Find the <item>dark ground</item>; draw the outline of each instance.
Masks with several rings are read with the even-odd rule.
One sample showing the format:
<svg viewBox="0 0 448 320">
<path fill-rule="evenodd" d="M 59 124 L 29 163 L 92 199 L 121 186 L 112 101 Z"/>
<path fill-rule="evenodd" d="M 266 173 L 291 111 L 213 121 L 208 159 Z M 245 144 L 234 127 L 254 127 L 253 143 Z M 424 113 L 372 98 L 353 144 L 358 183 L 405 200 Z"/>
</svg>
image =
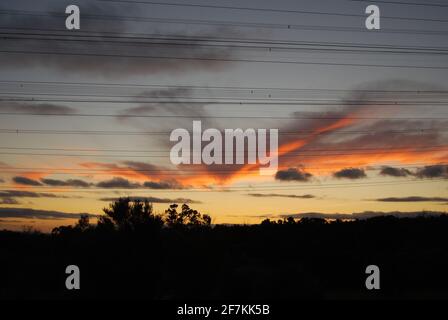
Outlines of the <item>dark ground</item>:
<svg viewBox="0 0 448 320">
<path fill-rule="evenodd" d="M 0 232 L 0 299 L 90 298 L 197 299 L 342 299 L 419 299 L 448 298 L 448 216 L 437 217 L 405 218 L 384 217 L 350 222 L 327 223 L 323 220 L 306 219 L 294 224 L 266 224 L 250 226 L 233 226 L 161 228 L 150 232 L 120 231 L 108 232 L 92 228 L 81 231 L 73 230 L 56 234 L 20 233 L 5 231 Z M 65 287 L 65 267 L 71 264 L 79 265 L 81 273 L 81 290 L 68 291 Z M 365 267 L 372 264 L 379 265 L 381 272 L 381 290 L 368 291 L 365 287 Z"/>
</svg>

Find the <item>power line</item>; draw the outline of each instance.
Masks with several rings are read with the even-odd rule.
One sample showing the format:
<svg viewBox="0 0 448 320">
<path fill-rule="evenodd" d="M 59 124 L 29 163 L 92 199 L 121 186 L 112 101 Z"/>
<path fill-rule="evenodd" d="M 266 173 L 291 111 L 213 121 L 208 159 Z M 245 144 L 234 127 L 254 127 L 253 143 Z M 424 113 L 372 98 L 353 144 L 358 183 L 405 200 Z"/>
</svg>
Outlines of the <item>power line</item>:
<svg viewBox="0 0 448 320">
<path fill-rule="evenodd" d="M 444 47 L 423 47 L 389 46 L 385 45 L 336 43 L 290 42 L 279 43 L 271 42 L 227 41 L 222 40 L 214 41 L 219 43 L 213 43 L 209 40 L 199 45 L 202 47 L 234 48 L 239 49 L 260 49 L 269 51 L 276 50 L 303 51 L 315 51 L 345 53 L 389 54 L 413 54 L 436 55 L 444 55 L 448 54 L 448 48 Z M 197 40 L 174 40 L 178 42 L 171 41 L 171 39 L 152 38 L 120 37 L 88 36 L 80 35 L 56 35 L 58 38 L 51 38 L 47 35 L 37 34 L 2 33 L 2 40 L 21 40 L 44 41 L 83 42 L 96 44 L 98 43 L 103 44 L 107 43 L 111 44 L 147 46 L 180 46 L 197 48 Z M 151 40 L 151 42 L 143 42 L 140 40 Z M 116 39 L 114 40 L 104 40 L 104 38 L 109 39 Z M 157 43 L 154 39 L 160 40 Z M 141 41 L 133 41 L 136 39 Z"/>
<path fill-rule="evenodd" d="M 448 101 L 429 101 L 425 100 L 419 101 L 409 101 L 371 100 L 366 101 L 354 100 L 345 100 L 335 99 L 331 100 L 317 99 L 305 99 L 299 100 L 280 98 L 232 98 L 220 97 L 216 98 L 204 97 L 170 97 L 170 99 L 186 99 L 184 100 L 153 100 L 143 99 L 136 100 L 142 96 L 137 96 L 132 100 L 111 100 L 114 98 L 118 98 L 121 96 L 107 95 L 67 94 L 50 94 L 28 93 L 16 93 L 17 95 L 30 96 L 61 96 L 68 97 L 72 96 L 97 97 L 109 97 L 110 99 L 69 99 L 59 98 L 55 99 L 37 98 L 0 98 L 0 102 L 47 102 L 52 103 L 56 102 L 73 103 L 99 103 L 122 104 L 167 104 L 171 105 L 182 104 L 188 104 L 192 106 L 215 105 L 264 105 L 287 106 L 367 106 L 371 107 L 392 106 L 425 106 L 432 105 L 443 106 L 448 105 Z M 0 93 L 0 95 L 10 95 L 10 93 Z M 111 108 L 113 105 L 107 105 L 106 108 Z"/>
<path fill-rule="evenodd" d="M 427 145 L 423 146 L 401 147 L 386 147 L 364 148 L 317 148 L 307 149 L 296 152 L 291 152 L 287 154 L 300 154 L 308 152 L 323 152 L 346 151 L 372 151 L 393 150 L 394 152 L 403 151 L 407 151 L 424 150 L 428 149 L 433 150 L 445 149 L 448 148 L 448 144 L 446 145 Z M 50 151 L 69 151 L 92 152 L 126 152 L 149 153 L 160 153 L 169 151 L 171 149 L 159 150 L 152 150 L 122 149 L 101 149 L 93 148 L 95 149 L 81 148 L 64 148 L 22 147 L 10 147 L 0 146 L 0 149 L 11 150 L 19 150 Z M 256 149 L 254 150 L 246 150 L 249 151 L 257 151 Z M 238 151 L 234 151 L 235 153 L 239 153 Z"/>
<path fill-rule="evenodd" d="M 304 41 L 282 40 L 245 39 L 243 38 L 222 38 L 210 37 L 206 38 L 187 36 L 182 37 L 178 36 L 175 37 L 171 36 L 157 35 L 142 37 L 117 35 L 116 33 L 111 33 L 114 35 L 106 35 L 102 34 L 98 35 L 72 33 L 52 34 L 13 32 L 0 32 L 4 39 L 9 39 L 8 36 L 19 36 L 12 39 L 17 39 L 38 40 L 36 39 L 47 40 L 47 36 L 63 37 L 63 40 L 86 41 L 90 39 L 101 39 L 115 40 L 121 41 L 113 41 L 113 43 L 163 44 L 184 44 L 199 43 L 203 42 L 203 46 L 212 45 L 209 43 L 230 43 L 266 45 L 258 48 L 276 48 L 277 45 L 285 45 L 287 49 L 291 46 L 317 46 L 350 48 L 371 49 L 371 48 L 380 49 L 413 50 L 430 50 L 447 51 L 448 47 L 409 46 L 386 45 L 362 43 L 334 42 L 322 41 Z M 155 40 L 165 42 L 130 42 L 120 40 Z M 49 38 L 49 40 L 56 40 L 60 38 Z M 26 35 L 33 38 L 25 38 Z"/>
<path fill-rule="evenodd" d="M 304 10 L 282 9 L 265 8 L 249 7 L 225 6 L 221 5 L 211 5 L 184 3 L 158 2 L 150 1 L 128 0 L 97 0 L 102 2 L 119 3 L 128 3 L 148 5 L 170 6 L 183 7 L 187 7 L 219 9 L 254 11 L 267 12 L 290 13 L 304 14 L 315 15 L 338 16 L 343 17 L 356 17 L 365 18 L 365 16 L 360 14 L 340 13 L 336 13 Z M 382 16 L 383 19 L 415 21 L 438 22 L 448 22 L 448 20 L 442 19 L 420 18 L 414 18 L 391 16 Z"/>
<path fill-rule="evenodd" d="M 206 174 L 219 176 L 220 175 L 230 175 L 239 171 L 231 168 L 230 170 L 214 168 L 213 170 L 195 169 L 187 170 L 186 168 L 178 169 L 168 169 L 164 168 L 152 169 L 124 168 L 116 167 L 100 169 L 76 168 L 63 168 L 33 167 L 6 167 L 1 169 L 6 173 L 14 173 L 18 174 L 23 173 L 39 171 L 44 172 L 48 171 L 53 175 L 89 175 L 93 174 L 98 175 L 119 175 L 134 174 L 138 173 L 143 174 L 158 174 L 164 176 L 184 176 Z M 319 165 L 318 167 L 314 166 L 303 166 L 301 170 L 317 170 L 326 171 L 330 170 L 334 171 L 334 165 L 332 164 L 327 166 Z M 413 169 L 417 169 L 428 166 L 428 164 L 416 164 L 400 165 L 399 168 Z M 372 166 L 368 166 L 370 170 L 381 170 L 388 165 L 377 165 L 376 167 Z M 259 175 L 258 171 L 251 171 L 249 172 L 244 172 L 244 175 Z M 436 165 L 448 165 L 443 163 L 439 163 Z M 346 168 L 352 167 L 348 165 Z M 340 167 L 344 167 L 341 164 Z"/>
<path fill-rule="evenodd" d="M 277 116 L 246 116 L 242 115 L 234 116 L 227 116 L 183 115 L 149 115 L 127 114 L 119 115 L 121 114 L 87 114 L 79 113 L 75 114 L 47 113 L 31 113 L 9 112 L 0 112 L 0 115 L 8 115 L 13 116 L 17 115 L 38 116 L 72 117 L 116 117 L 139 118 L 146 118 L 161 119 L 168 118 L 205 119 L 261 119 L 284 120 L 291 120 L 295 119 L 308 120 L 448 120 L 447 117 L 405 117 L 346 117 L 322 116 L 318 117 L 314 116 L 283 116 L 285 117 Z"/>
<path fill-rule="evenodd" d="M 44 41 L 84 42 L 95 44 L 99 43 L 102 45 L 106 43 L 123 45 L 164 46 L 176 46 L 191 47 L 194 49 L 200 49 L 204 47 L 220 48 L 253 49 L 257 49 L 266 50 L 266 52 L 271 52 L 274 50 L 297 51 L 314 51 L 344 53 L 390 54 L 407 54 L 440 55 L 444 55 L 448 54 L 448 48 L 443 47 L 439 48 L 409 47 L 398 47 L 388 46 L 348 44 L 347 45 L 325 44 L 305 44 L 286 44 L 282 46 L 267 43 L 265 44 L 253 44 L 249 43 L 241 44 L 236 44 L 230 41 L 223 45 L 220 40 L 218 44 L 210 43 L 201 43 L 198 48 L 198 44 L 193 42 L 167 42 L 167 40 L 160 42 L 154 42 L 128 41 L 130 38 L 125 41 L 120 40 L 105 40 L 100 38 L 95 40 L 89 39 L 76 39 L 76 36 L 69 36 L 65 35 L 57 38 L 41 37 L 29 37 L 21 36 L 17 37 L 11 36 L 2 36 L 2 40 L 21 40 Z M 86 36 L 77 36 L 81 38 Z"/>
<path fill-rule="evenodd" d="M 101 102 L 124 103 L 149 103 L 172 104 L 193 104 L 197 103 L 202 104 L 212 104 L 216 103 L 221 104 L 282 104 L 282 102 L 289 104 L 321 104 L 325 105 L 335 103 L 338 105 L 342 104 L 346 105 L 349 104 L 362 105 L 366 104 L 385 105 L 417 105 L 440 104 L 444 105 L 448 102 L 431 100 L 406 101 L 392 100 L 373 100 L 339 99 L 305 99 L 285 98 L 271 97 L 267 98 L 259 97 L 260 98 L 232 97 L 204 97 L 191 95 L 189 96 L 177 96 L 173 95 L 158 97 L 152 97 L 149 95 L 115 95 L 105 94 L 101 95 L 95 94 L 88 94 L 44 93 L 9 92 L 0 92 L 0 95 L 5 95 L 9 97 L 5 98 L 0 98 L 1 101 L 15 102 L 13 101 L 26 102 L 74 102 L 75 100 L 65 100 L 61 98 L 56 99 L 40 98 L 23 98 L 21 96 L 78 97 L 109 98 L 139 98 L 152 99 L 139 101 L 137 100 L 76 100 L 78 102 Z M 11 97 L 9 96 L 16 95 L 21 97 Z M 172 100 L 174 99 L 186 99 L 184 100 Z"/>
<path fill-rule="evenodd" d="M 146 155 L 124 154 L 116 154 L 112 155 L 108 154 L 99 154 L 61 153 L 50 153 L 12 152 L 0 152 L 0 155 L 26 156 L 65 157 L 96 157 L 105 158 L 103 157 L 112 158 L 146 158 L 150 159 L 155 158 L 169 158 L 170 156 L 168 151 L 165 155 Z M 311 157 L 334 156 L 357 155 L 367 155 L 390 154 L 394 154 L 402 150 L 394 151 L 380 151 L 368 152 L 370 151 L 355 153 L 356 152 L 344 153 L 333 153 L 328 151 L 323 153 L 315 154 L 310 154 L 298 152 L 294 153 L 290 153 L 283 155 L 279 155 L 280 158 L 297 157 Z M 426 153 L 429 151 L 448 151 L 447 147 L 442 148 L 436 148 L 424 150 L 413 150 L 409 153 Z"/>
<path fill-rule="evenodd" d="M 37 92 L 24 92 L 18 91 L 0 92 L 0 95 L 8 96 L 5 98 L 0 98 L 0 101 L 21 101 L 42 101 L 73 102 L 73 99 L 68 101 L 61 98 L 51 100 L 47 98 L 23 98 L 23 96 L 65 97 L 113 98 L 122 98 L 149 99 L 143 102 L 152 103 L 205 103 L 202 101 L 190 101 L 193 100 L 203 100 L 207 99 L 212 100 L 206 103 L 235 103 L 247 103 L 244 101 L 258 101 L 254 103 L 273 102 L 279 102 L 286 101 L 292 103 L 297 103 L 320 102 L 325 103 L 336 102 L 339 104 L 343 103 L 365 104 L 365 103 L 374 104 L 381 104 L 392 105 L 401 103 L 406 104 L 437 104 L 446 102 L 431 100 L 420 100 L 416 101 L 414 96 L 411 100 L 398 101 L 403 99 L 402 98 L 391 100 L 382 99 L 378 100 L 343 99 L 339 98 L 335 99 L 299 99 L 291 97 L 289 98 L 279 98 L 279 95 L 270 93 L 266 94 L 261 97 L 257 97 L 256 93 L 252 89 L 250 93 L 251 98 L 243 97 L 234 97 L 233 95 L 221 96 L 196 96 L 192 94 L 176 95 L 172 94 L 162 95 L 146 93 L 137 95 L 98 94 L 64 93 L 46 93 L 41 91 Z M 139 102 L 135 100 L 97 100 L 100 102 L 117 102 L 126 103 Z M 426 92 L 410 92 L 422 96 Z M 78 100 L 81 102 L 95 102 L 96 100 Z M 186 99 L 184 100 L 172 100 L 174 99 Z M 383 93 L 392 93 L 390 91 Z M 442 93 L 434 93 L 438 95 Z"/>
<path fill-rule="evenodd" d="M 335 93 L 343 93 L 347 92 L 362 93 L 394 93 L 398 94 L 409 93 L 421 95 L 426 94 L 448 94 L 448 90 L 388 90 L 366 89 L 341 89 L 319 88 L 302 88 L 280 87 L 267 87 L 245 86 L 224 86 L 192 85 L 153 84 L 129 83 L 131 84 L 121 83 L 110 83 L 88 82 L 41 81 L 17 80 L 0 80 L 0 84 L 16 84 L 22 86 L 25 84 L 38 85 L 65 86 L 77 86 L 98 87 L 104 87 L 139 88 L 162 88 L 193 89 L 216 90 L 227 90 L 246 91 L 254 94 L 257 91 L 281 91 L 292 92 L 296 91 L 301 93 L 306 92 L 313 92 L 320 93 L 324 92 Z"/>
<path fill-rule="evenodd" d="M 159 37 L 169 37 L 182 40 L 189 39 L 197 41 L 208 41 L 212 40 L 216 41 L 220 40 L 262 41 L 267 41 L 274 42 L 275 40 L 269 40 L 257 38 L 246 38 L 224 37 L 216 37 L 186 36 L 175 34 L 165 34 L 144 33 L 126 32 L 120 31 L 119 34 L 123 35 Z M 355 32 L 362 33 L 367 32 L 365 28 L 344 27 L 332 26 L 295 25 L 286 25 L 286 29 L 293 29 L 309 31 L 334 31 Z M 400 34 L 410 34 L 417 35 L 415 34 L 430 35 L 446 35 L 446 31 L 441 31 L 418 29 L 397 29 L 390 28 L 381 30 L 381 33 Z M 0 27 L 0 30 L 20 30 L 52 32 L 63 32 L 67 37 L 74 34 L 66 29 L 30 28 L 18 27 Z M 107 35 L 105 34 L 117 35 L 119 32 L 90 30 L 86 31 L 83 27 L 83 30 L 77 30 L 77 34 L 81 34 L 85 36 L 96 33 L 102 36 Z M 186 24 L 195 24 L 193 19 L 191 23 Z M 288 41 L 286 40 L 277 40 L 280 41 Z"/>
<path fill-rule="evenodd" d="M 365 28 L 342 27 L 334 26 L 316 26 L 287 24 L 276 24 L 240 22 L 208 20 L 188 19 L 175 19 L 159 18 L 137 17 L 124 17 L 100 15 L 90 15 L 84 14 L 82 18 L 87 19 L 121 21 L 144 22 L 155 22 L 160 23 L 183 24 L 204 25 L 219 26 L 241 27 L 252 28 L 259 28 L 292 30 L 323 31 L 337 31 L 360 32 L 367 32 Z M 446 35 L 446 31 L 441 31 L 410 29 L 388 29 L 386 30 L 381 30 L 381 33 L 417 34 L 434 35 Z M 0 14 L 37 16 L 45 16 L 61 18 L 65 18 L 65 16 L 59 13 L 47 13 L 27 11 L 22 11 L 0 10 Z"/>
<path fill-rule="evenodd" d="M 357 2 L 367 2 L 372 3 L 370 2 L 379 3 L 389 4 L 400 5 L 419 6 L 433 7 L 437 7 L 444 8 L 448 7 L 448 5 L 444 4 L 435 3 L 413 2 L 395 1 L 375 0 L 374 1 L 368 0 L 350 0 L 348 1 Z"/>
<path fill-rule="evenodd" d="M 192 173 L 193 174 L 224 174 L 235 173 L 239 170 L 215 168 L 213 170 L 184 168 L 180 169 L 158 168 L 148 169 L 130 168 L 114 167 L 93 169 L 85 168 L 75 168 L 71 167 L 65 168 L 43 167 L 16 167 L 0 166 L 1 170 L 7 172 L 19 172 L 42 171 L 50 171 L 52 175 L 58 173 L 65 174 L 69 173 L 78 174 L 105 173 L 110 175 L 120 173 L 120 174 L 131 173 L 158 173 L 164 175 L 167 173 L 184 174 Z M 328 170 L 328 168 L 334 169 L 334 164 L 329 164 L 325 166 L 321 164 L 318 166 L 300 166 L 298 167 L 305 171 L 311 169 L 315 170 L 317 169 Z M 405 165 L 399 165 L 398 168 L 412 168 L 416 169 L 433 165 L 435 164 L 428 164 L 416 163 L 412 164 L 410 163 Z M 370 169 L 379 170 L 389 165 L 378 165 L 375 167 L 369 166 Z M 437 165 L 448 165 L 448 163 L 437 163 Z M 340 167 L 353 167 L 349 165 L 340 165 Z"/>
<path fill-rule="evenodd" d="M 70 188 L 47 186 L 4 186 L 0 187 L 0 190 L 8 190 L 4 188 L 25 189 L 31 188 L 34 190 L 40 190 L 57 189 L 51 191 L 52 193 L 63 192 L 77 193 L 78 192 L 89 192 L 102 191 L 109 192 L 122 191 L 129 192 L 144 191 L 153 193 L 158 192 L 166 193 L 179 192 L 187 193 L 194 192 L 219 192 L 232 191 L 247 192 L 256 190 L 261 191 L 278 191 L 282 190 L 286 191 L 301 190 L 307 190 L 341 188 L 385 186 L 389 186 L 408 184 L 433 183 L 444 182 L 447 180 L 443 178 L 436 178 L 429 180 L 418 180 L 416 179 L 400 181 L 368 182 L 370 183 L 358 183 L 354 182 L 350 183 L 345 183 L 329 184 L 317 186 L 316 185 L 306 186 L 301 185 L 299 186 L 292 186 L 288 187 L 282 186 L 264 186 L 256 187 L 252 186 L 232 187 L 221 187 L 220 189 L 206 188 L 196 189 L 198 188 L 182 189 L 167 189 L 163 190 L 159 189 L 139 188 L 84 188 L 87 190 L 82 190 Z"/>
<path fill-rule="evenodd" d="M 130 136 L 139 135 L 143 136 L 160 135 L 168 135 L 172 132 L 167 131 L 165 132 L 158 132 L 154 131 L 150 132 L 136 131 L 112 131 L 90 130 L 63 130 L 31 129 L 0 129 L 0 134 L 39 134 L 62 135 L 117 135 Z M 386 133 L 391 134 L 414 133 L 420 133 L 436 131 L 437 132 L 446 132 L 448 129 L 444 128 L 415 128 L 417 129 L 395 130 L 349 130 L 332 132 L 332 134 L 377 134 Z M 278 135 L 304 135 L 315 134 L 315 132 L 306 130 L 302 131 L 280 131 Z"/>
<path fill-rule="evenodd" d="M 202 61 L 212 61 L 229 62 L 233 63 L 237 62 L 254 63 L 274 64 L 295 65 L 308 65 L 331 66 L 371 67 L 384 68 L 400 68 L 421 69 L 444 70 L 448 69 L 448 66 L 429 66 L 395 65 L 373 64 L 351 63 L 316 62 L 311 62 L 291 60 L 282 60 L 260 59 L 227 58 L 194 57 L 168 56 L 131 55 L 98 53 L 84 53 L 62 52 L 36 51 L 10 50 L 0 50 L 0 53 L 11 54 L 51 55 L 70 56 L 102 57 L 115 58 L 130 58 L 141 59 L 164 60 Z"/>
</svg>

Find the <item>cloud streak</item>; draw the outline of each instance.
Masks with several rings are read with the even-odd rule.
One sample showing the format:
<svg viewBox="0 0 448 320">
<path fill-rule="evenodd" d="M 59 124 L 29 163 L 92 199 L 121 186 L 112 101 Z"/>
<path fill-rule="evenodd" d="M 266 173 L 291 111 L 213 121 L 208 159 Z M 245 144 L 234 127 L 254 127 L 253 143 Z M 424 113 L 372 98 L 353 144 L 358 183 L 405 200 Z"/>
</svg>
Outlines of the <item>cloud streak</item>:
<svg viewBox="0 0 448 320">
<path fill-rule="evenodd" d="M 381 169 L 380 175 L 386 176 L 397 177 L 404 177 L 413 175 L 413 174 L 410 170 L 403 168 L 397 168 L 386 166 Z"/>
<path fill-rule="evenodd" d="M 193 204 L 201 204 L 202 202 L 194 200 L 187 198 L 168 198 L 148 197 L 142 197 L 134 196 L 128 198 L 132 201 L 138 200 L 143 201 L 147 201 L 151 203 L 168 204 L 178 203 Z M 102 198 L 99 200 L 107 202 L 111 202 L 115 201 L 119 199 L 118 197 L 109 197 L 105 198 Z"/>
<path fill-rule="evenodd" d="M 41 184 L 39 181 L 31 179 L 26 177 L 21 176 L 17 176 L 12 178 L 13 182 L 17 184 L 29 186 L 42 186 L 42 182 Z"/>
<path fill-rule="evenodd" d="M 130 182 L 129 180 L 123 178 L 117 177 L 115 177 L 115 178 L 97 183 L 96 186 L 100 188 L 113 188 L 130 189 L 134 189 L 141 188 L 141 184 L 137 183 Z"/>
<path fill-rule="evenodd" d="M 0 111 L 3 112 L 33 113 L 41 113 L 46 114 L 46 113 L 62 115 L 74 114 L 78 111 L 73 108 L 61 105 L 46 103 L 11 102 L 0 102 Z"/>
<path fill-rule="evenodd" d="M 27 53 L 3 54 L 0 63 L 2 69 L 10 69 L 37 67 L 41 67 L 65 74 L 77 74 L 118 78 L 166 73 L 175 74 L 199 70 L 212 71 L 218 71 L 228 67 L 228 62 L 220 60 L 233 57 L 235 49 L 230 47 L 222 46 L 206 46 L 207 41 L 181 40 L 185 36 L 208 38 L 224 34 L 230 35 L 230 29 L 217 27 L 206 32 L 199 31 L 195 32 L 173 31 L 169 34 L 160 34 L 161 39 L 157 39 L 158 32 L 153 30 L 154 39 L 131 38 L 128 33 L 136 32 L 124 19 L 104 20 L 99 17 L 106 16 L 123 16 L 122 10 L 114 6 L 105 7 L 88 2 L 81 6 L 82 26 L 81 33 L 74 39 L 67 37 L 60 37 L 51 33 L 32 38 L 28 37 L 15 37 L 11 39 L 4 38 L 0 40 L 1 46 L 9 51 L 21 51 L 26 48 Z M 65 15 L 61 6 L 47 3 L 39 7 L 41 13 L 53 15 L 60 13 L 60 19 L 54 20 L 47 17 L 14 15 L 2 15 L 2 25 L 12 28 L 35 28 L 41 26 L 60 28 L 56 21 L 64 21 Z M 131 7 L 125 9 L 127 15 L 144 16 L 146 9 Z M 11 5 L 0 6 L 0 9 L 11 10 Z M 90 37 L 83 38 L 83 30 L 89 32 Z M 185 57 L 196 58 L 187 61 L 180 59 Z M 108 30 L 105 34 L 97 30 L 104 30 L 105 26 Z M 91 36 L 98 36 L 97 41 L 92 41 Z M 176 38 L 175 43 L 165 38 Z M 149 29 L 145 32 L 151 34 Z"/>
<path fill-rule="evenodd" d="M 0 198 L 70 198 L 67 196 L 58 195 L 51 193 L 44 193 L 28 191 L 18 190 L 4 190 L 0 191 Z"/>
<path fill-rule="evenodd" d="M 392 197 L 382 198 L 376 199 L 376 201 L 383 202 L 448 202 L 448 197 L 428 197 L 414 196 L 411 196 L 407 197 Z"/>
<path fill-rule="evenodd" d="M 312 212 L 293 214 L 267 215 L 257 216 L 259 218 L 279 218 L 281 219 L 291 217 L 296 219 L 305 218 L 335 219 L 339 219 L 342 220 L 346 219 L 353 220 L 361 220 L 379 217 L 390 216 L 401 218 L 412 218 L 424 216 L 428 217 L 446 215 L 446 212 L 436 211 L 416 211 L 406 212 L 396 211 L 388 212 L 368 211 L 357 213 L 348 214 L 340 213 L 328 213 Z"/>
<path fill-rule="evenodd" d="M 269 193 L 271 194 L 252 193 L 246 195 L 258 198 L 283 198 L 302 199 L 311 199 L 315 198 L 315 196 L 310 194 L 302 195 L 295 195 L 279 194 Z"/>
<path fill-rule="evenodd" d="M 13 198 L 5 197 L 4 198 L 0 198 L 0 204 L 3 205 L 16 205 L 21 203 L 17 200 Z"/>
<path fill-rule="evenodd" d="M 69 213 L 57 211 L 37 210 L 32 209 L 28 208 L 0 208 L 0 218 L 10 218 L 33 219 L 51 220 L 72 219 L 78 219 L 82 215 L 87 215 L 91 217 L 97 217 L 97 215 L 86 213 Z"/>
<path fill-rule="evenodd" d="M 91 186 L 94 184 L 78 179 L 59 180 L 55 179 L 41 179 L 40 181 L 46 185 L 50 186 L 61 187 L 69 187 L 82 188 L 86 188 Z"/>
<path fill-rule="evenodd" d="M 343 179 L 341 178 L 356 180 L 354 179 L 359 179 L 366 178 L 367 176 L 364 170 L 365 169 L 355 168 L 347 168 L 336 172 L 332 175 L 336 178 Z"/>
</svg>

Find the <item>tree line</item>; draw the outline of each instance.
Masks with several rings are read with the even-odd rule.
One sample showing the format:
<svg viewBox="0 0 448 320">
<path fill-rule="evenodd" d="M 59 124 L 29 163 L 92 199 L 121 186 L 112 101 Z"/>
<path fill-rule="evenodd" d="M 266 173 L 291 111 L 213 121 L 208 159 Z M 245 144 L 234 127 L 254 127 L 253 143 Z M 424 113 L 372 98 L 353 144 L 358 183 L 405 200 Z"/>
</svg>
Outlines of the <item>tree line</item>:
<svg viewBox="0 0 448 320">
<path fill-rule="evenodd" d="M 91 224 L 89 215 L 82 215 L 78 221 L 74 226 L 61 226 L 53 229 L 52 234 L 60 234 L 89 231 L 87 230 L 108 231 L 139 232 L 152 231 L 158 230 L 164 227 L 173 228 L 184 228 L 207 227 L 211 227 L 212 218 L 206 214 L 202 214 L 198 211 L 191 208 L 186 204 L 182 204 L 179 209 L 179 204 L 171 204 L 167 210 L 162 214 L 155 214 L 153 205 L 147 201 L 138 200 L 132 200 L 129 198 L 121 198 L 111 203 L 108 208 L 103 209 L 104 215 L 100 216 L 96 225 Z"/>
</svg>

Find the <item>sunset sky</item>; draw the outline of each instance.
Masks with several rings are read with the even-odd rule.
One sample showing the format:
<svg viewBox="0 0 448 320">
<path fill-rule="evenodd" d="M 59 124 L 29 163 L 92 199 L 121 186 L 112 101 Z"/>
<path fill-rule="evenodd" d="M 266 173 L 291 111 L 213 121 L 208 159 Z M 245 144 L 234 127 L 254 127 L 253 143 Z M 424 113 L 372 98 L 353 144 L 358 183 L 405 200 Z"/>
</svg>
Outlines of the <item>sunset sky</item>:
<svg viewBox="0 0 448 320">
<path fill-rule="evenodd" d="M 110 201 L 121 196 L 148 199 L 160 214 L 172 203 L 185 203 L 213 217 L 213 223 L 258 223 L 266 217 L 274 218 L 305 213 L 349 214 L 367 211 L 386 212 L 448 211 L 448 91 L 446 83 L 448 71 L 448 7 L 378 3 L 381 10 L 381 30 L 369 31 L 364 27 L 365 8 L 370 2 L 341 0 L 297 1 L 217 1 L 45 1 L 3 0 L 0 8 L 0 229 L 20 229 L 27 225 L 47 232 L 56 226 L 74 223 L 81 213 L 100 214 Z M 169 133 L 178 127 L 192 131 L 193 120 L 201 120 L 203 129 L 267 128 L 279 129 L 279 169 L 273 176 L 260 176 L 257 165 L 171 165 L 169 152 L 174 143 L 169 141 Z M 81 30 L 65 30 L 65 7 L 77 3 L 81 12 Z"/>
</svg>

